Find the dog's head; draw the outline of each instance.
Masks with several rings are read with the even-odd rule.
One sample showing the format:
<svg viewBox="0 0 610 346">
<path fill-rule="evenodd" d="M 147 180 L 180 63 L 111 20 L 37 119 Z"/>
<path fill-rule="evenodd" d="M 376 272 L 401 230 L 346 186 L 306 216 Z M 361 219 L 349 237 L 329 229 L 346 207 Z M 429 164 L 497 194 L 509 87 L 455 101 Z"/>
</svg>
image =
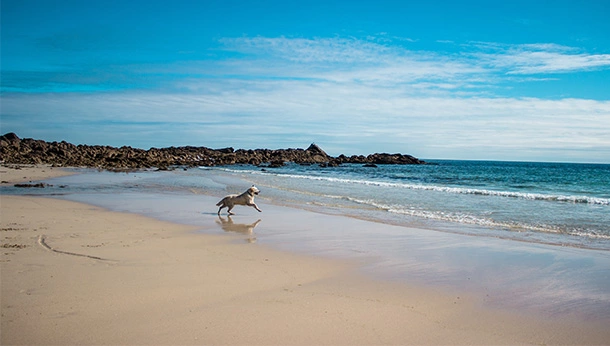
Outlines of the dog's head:
<svg viewBox="0 0 610 346">
<path fill-rule="evenodd" d="M 258 195 L 260 191 L 260 190 L 253 185 L 253 186 L 248 189 L 249 194 L 254 195 Z"/>
</svg>

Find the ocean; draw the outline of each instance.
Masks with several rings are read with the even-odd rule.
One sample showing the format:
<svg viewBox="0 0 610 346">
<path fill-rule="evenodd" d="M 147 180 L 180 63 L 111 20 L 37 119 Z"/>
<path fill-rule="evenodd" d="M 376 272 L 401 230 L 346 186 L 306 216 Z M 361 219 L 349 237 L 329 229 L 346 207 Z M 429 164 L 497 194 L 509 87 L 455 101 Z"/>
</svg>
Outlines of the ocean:
<svg viewBox="0 0 610 346">
<path fill-rule="evenodd" d="M 428 165 L 380 165 L 374 168 L 351 164 L 333 168 L 290 164 L 280 168 L 263 169 L 250 166 L 238 166 L 211 168 L 249 181 L 266 190 L 264 195 L 279 203 L 303 207 L 317 211 L 347 215 L 387 223 L 452 232 L 558 245 L 610 250 L 610 165 L 598 164 L 428 160 Z"/>
<path fill-rule="evenodd" d="M 604 250 L 610 250 L 610 165 L 604 164 L 431 160 L 425 165 L 380 165 L 376 168 L 353 164 L 322 168 L 317 165 L 288 164 L 279 168 L 263 168 L 250 165 L 180 169 L 168 172 L 143 171 L 126 174 L 91 170 L 80 170 L 91 174 L 57 179 L 50 188 L 42 189 L 20 189 L 3 186 L 0 192 L 16 194 L 50 194 L 64 196 L 95 193 L 99 194 L 129 192 L 203 194 L 222 196 L 228 193 L 241 193 L 252 183 L 263 191 L 258 198 L 274 204 L 291 206 L 324 213 L 344 215 L 389 224 L 457 233 L 555 245 Z"/>
</svg>

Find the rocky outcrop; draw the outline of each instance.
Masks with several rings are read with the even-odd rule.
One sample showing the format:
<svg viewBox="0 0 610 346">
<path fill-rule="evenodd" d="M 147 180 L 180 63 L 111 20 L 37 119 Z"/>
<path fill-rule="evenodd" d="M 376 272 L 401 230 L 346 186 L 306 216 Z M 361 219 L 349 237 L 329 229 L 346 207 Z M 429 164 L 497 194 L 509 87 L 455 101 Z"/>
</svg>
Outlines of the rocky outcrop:
<svg viewBox="0 0 610 346">
<path fill-rule="evenodd" d="M 293 162 L 299 164 L 317 164 L 323 166 L 335 166 L 346 163 L 379 164 L 420 164 L 425 163 L 410 155 L 378 153 L 365 156 L 348 156 L 331 157 L 316 144 L 312 144 L 306 149 L 259 149 L 251 150 L 228 148 L 216 149 L 189 146 L 179 147 L 141 149 L 124 146 L 119 148 L 106 146 L 75 145 L 64 141 L 60 142 L 49 142 L 27 138 L 21 140 L 14 132 L 0 136 L 0 162 L 15 164 L 50 164 L 58 166 L 85 167 L 93 167 L 105 169 L 130 169 L 151 168 L 166 169 L 177 166 L 209 166 L 243 164 L 248 164 L 266 167 L 278 167 L 287 162 Z"/>
</svg>

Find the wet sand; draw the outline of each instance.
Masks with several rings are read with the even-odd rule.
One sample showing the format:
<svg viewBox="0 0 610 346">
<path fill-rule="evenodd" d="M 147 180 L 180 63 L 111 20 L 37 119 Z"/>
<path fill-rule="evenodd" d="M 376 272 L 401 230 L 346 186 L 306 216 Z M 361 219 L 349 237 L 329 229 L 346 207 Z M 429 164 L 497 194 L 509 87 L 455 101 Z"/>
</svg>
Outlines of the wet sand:
<svg viewBox="0 0 610 346">
<path fill-rule="evenodd" d="M 359 270 L 366 263 L 275 250 L 255 242 L 254 224 L 219 218 L 198 227 L 166 222 L 138 215 L 114 212 L 80 203 L 47 198 L 1 195 L 0 200 L 1 212 L 1 344 L 353 344 L 608 344 L 610 333 L 604 321 L 560 318 L 545 318 L 482 306 L 480 297 L 456 288 L 454 292 L 434 287 L 372 279 Z M 312 213 L 300 211 L 291 215 L 291 223 L 305 228 Z M 343 217 L 325 216 L 325 221 L 343 227 L 351 224 Z M 266 205 L 265 211 L 274 216 L 274 206 Z M 17 180 L 2 172 L 2 180 Z M 264 223 L 272 223 L 274 219 L 267 217 Z"/>
</svg>

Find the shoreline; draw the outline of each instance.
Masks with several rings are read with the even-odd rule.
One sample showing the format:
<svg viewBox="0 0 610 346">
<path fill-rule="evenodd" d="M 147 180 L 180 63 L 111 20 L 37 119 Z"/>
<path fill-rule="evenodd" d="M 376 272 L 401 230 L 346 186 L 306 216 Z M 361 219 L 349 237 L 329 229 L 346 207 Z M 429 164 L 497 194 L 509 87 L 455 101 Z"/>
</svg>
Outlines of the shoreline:
<svg viewBox="0 0 610 346">
<path fill-rule="evenodd" d="M 481 306 L 481 297 L 442 290 L 420 285 L 373 279 L 358 270 L 366 263 L 323 257 L 276 249 L 272 246 L 244 242 L 253 232 L 234 223 L 219 232 L 215 217 L 199 227 L 174 224 L 138 215 L 114 212 L 84 204 L 44 197 L 0 196 L 2 200 L 2 243 L 9 245 L 2 248 L 2 344 L 128 344 L 141 343 L 168 344 L 253 343 L 276 344 L 500 344 L 601 344 L 610 340 L 610 334 L 602 321 L 587 321 L 564 318 L 541 319 L 525 314 Z M 265 210 L 278 219 L 264 222 L 267 226 L 283 228 L 290 223 L 310 227 L 302 220 L 280 220 L 279 211 Z M 66 252 L 98 257 L 109 261 L 48 251 L 37 242 L 44 235 L 49 247 Z M 350 222 L 331 215 L 327 217 L 350 227 Z M 304 211 L 286 217 L 315 217 Z M 237 215 L 235 221 L 246 219 Z"/>
</svg>

